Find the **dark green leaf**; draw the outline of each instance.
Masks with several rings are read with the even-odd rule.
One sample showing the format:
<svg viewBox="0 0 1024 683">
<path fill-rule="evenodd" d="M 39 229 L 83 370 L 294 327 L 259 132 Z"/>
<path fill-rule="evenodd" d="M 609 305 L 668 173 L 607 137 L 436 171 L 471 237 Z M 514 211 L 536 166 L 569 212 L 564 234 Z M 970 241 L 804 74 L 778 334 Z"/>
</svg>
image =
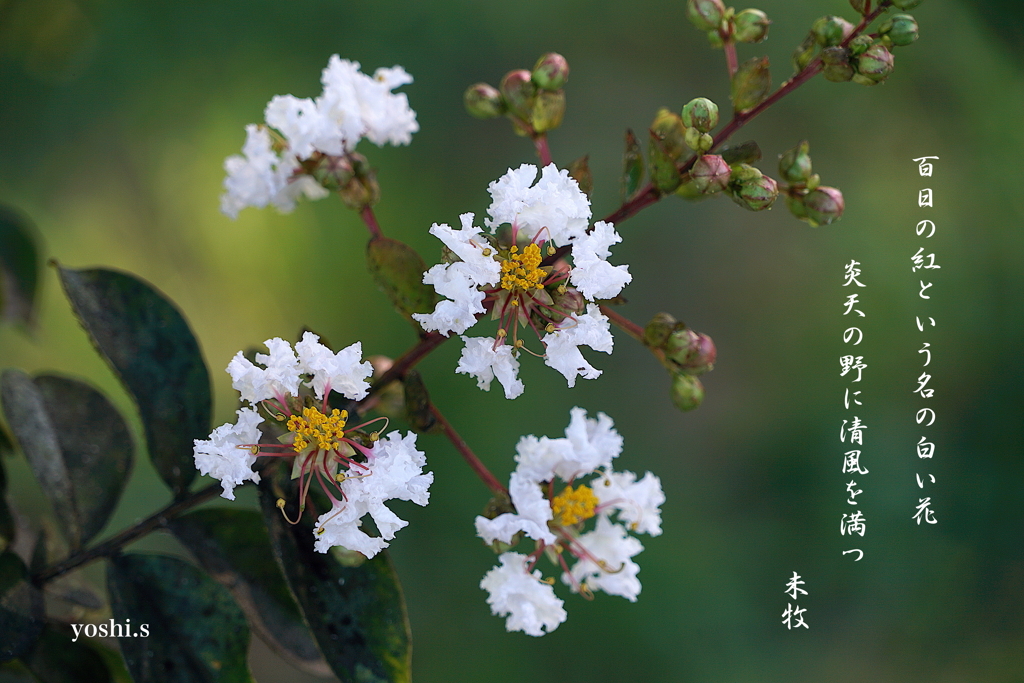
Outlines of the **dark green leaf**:
<svg viewBox="0 0 1024 683">
<path fill-rule="evenodd" d="M 5 490 L 6 492 L 6 477 L 4 465 L 2 461 L 2 454 L 0 454 L 0 551 L 7 549 L 13 541 L 15 536 L 15 527 L 13 517 L 10 509 L 6 501 Z"/>
<path fill-rule="evenodd" d="M 644 176 L 644 162 L 640 144 L 632 130 L 627 130 L 625 137 L 625 149 L 623 159 L 622 195 L 623 202 L 633 196 L 639 188 Z"/>
<path fill-rule="evenodd" d="M 581 191 L 589 197 L 593 189 L 593 177 L 589 165 L 589 155 L 586 155 L 571 162 L 567 168 L 570 177 L 576 180 Z"/>
<path fill-rule="evenodd" d="M 403 683 L 411 680 L 411 639 L 407 615 L 400 585 L 386 551 L 355 566 L 340 561 L 337 553 L 320 554 L 314 550 L 313 524 L 306 515 L 295 525 L 287 524 L 275 503 L 280 497 L 289 502 L 284 509 L 294 519 L 297 512 L 295 488 L 288 468 L 280 467 L 267 473 L 259 485 L 261 506 L 268 526 L 275 553 L 293 593 L 328 664 L 343 683 Z"/>
<path fill-rule="evenodd" d="M 724 147 L 719 152 L 727 164 L 731 165 L 743 163 L 752 164 L 762 158 L 762 154 L 757 142 L 752 140 L 741 143 Z"/>
<path fill-rule="evenodd" d="M 156 555 L 128 554 L 112 558 L 108 567 L 107 584 L 115 623 L 122 627 L 130 621 L 130 635 L 117 637 L 122 654 L 135 683 L 228 683 L 252 681 L 247 664 L 249 630 L 244 616 L 225 589 L 199 569 L 177 558 Z"/>
<path fill-rule="evenodd" d="M 43 615 L 43 600 L 41 592 L 27 581 L 28 573 L 23 561 L 11 551 L 0 553 L 0 662 L 6 662 L 27 652 L 36 641 L 44 626 Z"/>
<path fill-rule="evenodd" d="M 259 512 L 232 508 L 206 508 L 189 513 L 169 522 L 168 526 L 173 533 L 193 554 L 206 571 L 229 590 L 248 617 L 251 625 L 260 637 L 291 662 L 310 673 L 327 677 L 330 673 L 309 631 L 275 560 L 263 518 Z"/>
<path fill-rule="evenodd" d="M 103 528 L 114 509 L 126 483 L 133 459 L 133 446 L 129 430 L 119 413 L 101 393 L 84 383 L 63 377 L 41 376 L 33 380 L 20 371 L 8 370 L 2 376 L 2 395 L 4 410 L 33 471 L 51 502 L 72 548 L 76 549 L 96 535 Z"/>
<path fill-rule="evenodd" d="M 182 314 L 164 295 L 147 283 L 129 274 L 103 269 L 79 270 L 59 268 L 64 289 L 78 317 L 98 350 L 106 359 L 134 398 L 140 412 L 151 460 L 161 477 L 178 497 L 183 493 L 196 475 L 193 457 L 193 439 L 206 439 L 210 432 L 211 399 L 209 375 L 197 341 Z"/>
<path fill-rule="evenodd" d="M 93 649 L 80 634 L 77 638 L 70 633 L 51 625 L 47 625 L 33 649 L 21 657 L 23 662 L 42 683 L 108 683 L 113 680 L 110 672 L 102 657 Z"/>
<path fill-rule="evenodd" d="M 429 394 L 419 372 L 415 370 L 408 371 L 403 380 L 405 415 L 406 419 L 413 431 L 420 433 L 429 431 L 436 423 L 436 419 L 431 409 Z"/>
<path fill-rule="evenodd" d="M 0 320 L 17 321 L 30 325 L 34 322 L 35 312 L 34 304 L 38 285 L 39 271 L 39 253 L 37 248 L 35 231 L 24 216 L 7 206 L 0 205 Z"/>
<path fill-rule="evenodd" d="M 768 95 L 771 90 L 771 79 L 769 57 L 759 58 L 755 57 L 741 64 L 735 74 L 732 81 L 732 100 L 734 108 L 738 113 L 749 111 L 762 102 Z"/>
<path fill-rule="evenodd" d="M 422 258 L 409 246 L 399 241 L 377 235 L 368 242 L 366 255 L 368 269 L 375 282 L 401 314 L 410 319 L 411 313 L 428 313 L 433 310 L 435 299 L 434 288 L 421 282 L 426 266 Z"/>
</svg>

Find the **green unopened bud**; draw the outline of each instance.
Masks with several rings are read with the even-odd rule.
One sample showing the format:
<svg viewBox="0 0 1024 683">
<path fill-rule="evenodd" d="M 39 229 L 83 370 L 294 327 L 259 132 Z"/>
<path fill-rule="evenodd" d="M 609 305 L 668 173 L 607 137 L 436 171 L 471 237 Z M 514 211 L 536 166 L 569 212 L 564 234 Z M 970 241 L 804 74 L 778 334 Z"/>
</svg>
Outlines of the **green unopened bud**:
<svg viewBox="0 0 1024 683">
<path fill-rule="evenodd" d="M 814 36 L 817 43 L 824 47 L 837 46 L 853 33 L 854 25 L 842 18 L 837 16 L 829 15 L 817 19 L 812 25 L 811 32 Z"/>
<path fill-rule="evenodd" d="M 690 171 L 690 176 L 694 186 L 700 194 L 710 194 L 720 192 L 726 188 L 730 180 L 731 170 L 729 166 L 721 156 L 715 155 L 703 155 L 695 161 Z"/>
<path fill-rule="evenodd" d="M 503 115 L 507 109 L 506 105 L 499 91 L 495 88 L 485 83 L 478 83 L 469 87 L 464 94 L 464 104 L 469 114 L 480 119 L 489 119 Z"/>
<path fill-rule="evenodd" d="M 756 169 L 743 165 L 738 169 L 734 169 L 732 178 L 728 188 L 730 195 L 737 204 L 753 211 L 765 210 L 770 208 L 778 196 L 778 187 L 775 180 L 762 174 Z M 750 170 L 757 171 L 756 175 Z"/>
<path fill-rule="evenodd" d="M 885 81 L 894 69 L 894 59 L 892 53 L 883 45 L 878 43 L 873 45 L 856 59 L 854 66 L 856 72 L 852 79 L 856 82 L 865 85 L 874 85 Z"/>
<path fill-rule="evenodd" d="M 680 175 L 676 165 L 681 156 L 686 152 L 686 130 L 679 115 L 663 108 L 658 113 L 651 127 L 649 143 L 649 156 L 651 179 L 657 189 L 665 193 L 674 191 L 680 185 Z"/>
<path fill-rule="evenodd" d="M 883 41 L 887 42 L 888 46 L 908 46 L 919 38 L 919 28 L 915 19 L 910 14 L 897 14 L 888 19 L 879 29 L 879 33 Z"/>
<path fill-rule="evenodd" d="M 564 91 L 541 90 L 535 95 L 531 119 L 533 128 L 536 133 L 543 133 L 559 127 L 563 119 L 566 106 Z"/>
<path fill-rule="evenodd" d="M 799 185 L 805 184 L 812 174 L 812 163 L 809 154 L 809 145 L 808 141 L 802 141 L 798 146 L 785 152 L 780 156 L 779 165 L 779 172 L 781 177 L 790 184 Z"/>
<path fill-rule="evenodd" d="M 705 395 L 704 387 L 698 378 L 691 375 L 678 373 L 673 375 L 671 393 L 672 401 L 679 410 L 686 411 L 695 409 L 701 405 Z"/>
<path fill-rule="evenodd" d="M 745 163 L 733 166 L 730 184 L 737 185 L 758 180 L 763 176 L 762 172 L 757 168 Z"/>
<path fill-rule="evenodd" d="M 325 155 L 318 161 L 311 174 L 318 183 L 330 191 L 338 191 L 347 186 L 352 180 L 355 174 L 352 164 L 348 156 L 337 156 Z"/>
<path fill-rule="evenodd" d="M 318 163 L 312 174 L 317 181 L 329 190 L 336 191 L 349 208 L 359 211 L 376 203 L 380 196 L 380 189 L 376 179 L 375 170 L 370 167 L 366 158 L 356 152 L 343 156 L 324 156 Z"/>
<path fill-rule="evenodd" d="M 509 107 L 516 113 L 526 117 L 533 108 L 533 100 L 536 94 L 536 87 L 532 81 L 532 75 L 529 70 L 513 70 L 506 74 L 500 84 L 500 91 Z"/>
<path fill-rule="evenodd" d="M 559 90 L 566 84 L 569 73 L 569 67 L 567 61 L 562 55 L 553 52 L 543 55 L 537 62 L 532 73 L 532 81 L 540 88 L 546 90 Z"/>
<path fill-rule="evenodd" d="M 712 101 L 702 96 L 689 101 L 682 109 L 681 118 L 685 126 L 695 128 L 702 133 L 707 133 L 717 125 L 719 120 L 719 113 L 718 106 Z"/>
<path fill-rule="evenodd" d="M 855 57 L 860 55 L 867 51 L 875 42 L 871 35 L 861 34 L 852 39 L 847 46 L 849 50 L 851 57 Z"/>
<path fill-rule="evenodd" d="M 807 211 L 803 201 L 806 193 L 800 192 L 794 192 L 785 195 L 787 206 L 792 214 L 797 218 L 801 220 L 807 220 Z"/>
<path fill-rule="evenodd" d="M 770 92 L 771 84 L 770 64 L 768 57 L 751 59 L 740 65 L 732 81 L 732 100 L 734 108 L 737 112 L 741 113 L 752 109 L 764 100 Z"/>
<path fill-rule="evenodd" d="M 681 324 L 670 314 L 662 312 L 655 315 L 645 327 L 643 340 L 646 345 L 652 348 L 661 348 L 668 340 L 670 336 L 677 328 Z"/>
<path fill-rule="evenodd" d="M 734 31 L 733 36 L 736 41 L 747 43 L 757 43 L 766 39 L 771 22 L 763 11 L 756 9 L 745 9 L 736 14 L 734 18 Z"/>
<path fill-rule="evenodd" d="M 717 349 L 709 336 L 684 327 L 674 331 L 664 345 L 665 357 L 687 374 L 694 375 L 704 374 L 712 369 L 717 356 Z"/>
<path fill-rule="evenodd" d="M 797 71 L 803 70 L 813 59 L 817 45 L 816 39 L 812 33 L 809 33 L 800 46 L 797 47 L 793 54 L 792 59 L 794 67 Z"/>
<path fill-rule="evenodd" d="M 921 4 L 924 0 L 893 0 L 892 5 L 898 9 L 907 10 L 916 7 Z"/>
<path fill-rule="evenodd" d="M 725 9 L 722 0 L 688 0 L 687 5 L 687 16 L 697 29 L 704 31 L 718 30 L 725 14 Z"/>
<path fill-rule="evenodd" d="M 825 48 L 822 52 L 822 72 L 826 80 L 833 82 L 845 82 L 851 80 L 854 74 L 853 66 L 850 63 L 850 50 L 837 46 Z"/>
<path fill-rule="evenodd" d="M 841 217 L 845 207 L 844 199 L 841 191 L 836 188 L 825 186 L 821 186 L 805 195 L 803 202 L 806 212 L 806 220 L 814 227 L 821 225 L 827 225 L 837 220 Z"/>
<path fill-rule="evenodd" d="M 553 305 L 556 310 L 551 310 L 547 311 L 547 315 L 553 318 L 554 322 L 559 322 L 569 315 L 578 315 L 583 313 L 586 309 L 587 304 L 585 298 L 579 291 L 572 287 L 567 287 L 563 293 L 556 290 L 552 297 Z M 558 311 L 562 312 L 566 315 L 561 315 Z"/>
<path fill-rule="evenodd" d="M 850 3 L 854 10 L 863 15 L 868 14 L 868 0 L 850 0 Z"/>
<path fill-rule="evenodd" d="M 713 137 L 707 133 L 701 133 L 697 128 L 686 128 L 684 138 L 686 145 L 691 149 L 701 154 L 710 150 L 714 143 Z"/>
<path fill-rule="evenodd" d="M 724 41 L 721 34 L 721 32 L 717 29 L 706 32 L 707 37 L 709 44 L 712 49 L 721 49 L 724 45 Z"/>
</svg>

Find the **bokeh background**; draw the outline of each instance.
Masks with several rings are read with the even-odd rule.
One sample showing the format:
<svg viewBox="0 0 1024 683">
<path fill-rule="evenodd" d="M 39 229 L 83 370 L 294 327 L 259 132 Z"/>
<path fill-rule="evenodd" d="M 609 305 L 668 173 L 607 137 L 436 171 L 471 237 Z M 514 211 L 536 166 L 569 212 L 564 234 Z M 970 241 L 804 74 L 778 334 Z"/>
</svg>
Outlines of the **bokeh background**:
<svg viewBox="0 0 1024 683">
<path fill-rule="evenodd" d="M 429 507 L 399 506 L 409 523 L 390 548 L 406 591 L 414 638 L 414 676 L 419 682 L 652 680 L 742 682 L 859 681 L 997 683 L 1024 681 L 1024 470 L 1021 459 L 1023 214 L 1019 160 L 1024 152 L 1021 3 L 929 0 L 916 9 L 922 40 L 896 52 L 896 72 L 885 85 L 872 88 L 814 80 L 755 121 L 734 139 L 758 139 L 771 175 L 779 153 L 809 138 L 816 172 L 844 192 L 848 207 L 841 223 L 812 230 L 783 208 L 754 215 L 723 199 L 692 204 L 671 197 L 622 224 L 614 258 L 635 274 L 620 312 L 641 323 L 665 310 L 715 338 L 720 354 L 701 409 L 681 415 L 668 400 L 668 376 L 643 348 L 619 334 L 614 356 L 593 358 L 605 375 L 568 390 L 560 376 L 534 361 L 522 363 L 527 392 L 513 403 L 453 373 L 458 345 L 445 345 L 419 367 L 436 402 L 500 479 L 511 470 L 515 443 L 522 433 L 561 435 L 574 404 L 612 415 L 627 444 L 617 467 L 660 474 L 666 493 L 663 536 L 645 539 L 638 603 L 600 594 L 590 603 L 561 589 L 570 618 L 542 639 L 506 633 L 477 583 L 496 558 L 474 538 L 472 520 L 488 496 L 442 436 L 420 437 L 436 477 Z M 409 148 L 359 147 L 378 169 L 384 195 L 377 210 L 383 229 L 437 262 L 439 250 L 426 228 L 487 207 L 486 185 L 511 166 L 533 161 L 531 147 L 502 121 L 479 122 L 463 113 L 460 94 L 468 84 L 531 65 L 543 51 L 558 50 L 571 62 L 568 114 L 550 142 L 558 164 L 590 154 L 597 218 L 617 207 L 623 131 L 645 129 L 660 105 L 676 109 L 696 95 L 727 103 L 724 61 L 686 21 L 683 1 L 351 2 L 319 0 L 140 3 L 123 0 L 5 0 L 0 5 L 0 197 L 35 220 L 47 255 L 71 266 L 107 265 L 140 274 L 178 302 L 199 337 L 214 380 L 216 425 L 230 418 L 236 401 L 223 368 L 237 350 L 311 326 L 339 347 L 361 339 L 365 353 L 398 356 L 415 337 L 365 275 L 365 228 L 335 199 L 302 205 L 291 215 L 248 209 L 234 222 L 217 212 L 223 165 L 273 94 L 317 95 L 320 71 L 334 52 L 372 69 L 401 63 L 417 80 L 405 89 L 422 127 Z M 47 268 L 36 331 L 0 328 L 2 366 L 72 374 L 102 387 L 128 416 L 132 402 L 92 351 Z M 853 544 L 839 533 L 840 516 L 849 511 L 838 436 L 842 407 L 843 264 L 861 261 L 865 370 L 859 415 L 866 424 L 861 504 L 869 530 Z M 766 0 L 761 6 L 775 22 L 766 44 L 740 47 L 740 58 L 770 54 L 777 84 L 790 74 L 789 54 L 818 15 L 853 15 L 846 0 Z M 924 241 L 914 236 L 919 179 L 912 157 L 939 155 L 934 178 L 936 236 L 926 244 L 939 258 L 931 302 L 919 301 L 909 258 Z M 936 457 L 918 461 L 915 384 L 921 340 L 932 343 Z M 107 534 L 151 512 L 168 495 L 142 457 Z M 791 633 L 781 623 L 785 582 L 794 570 L 804 576 L 807 629 Z M 40 521 L 47 508 L 21 460 L 6 460 L 18 506 Z M 250 659 L 260 682 L 306 680 L 255 641 Z M 918 527 L 911 520 L 919 495 L 931 494 L 938 525 Z M 170 538 L 156 534 L 132 549 L 183 553 Z M 924 336 L 914 326 L 914 315 L 933 315 L 939 324 Z M 934 474 L 938 483 L 920 494 L 914 473 Z M 840 553 L 851 546 L 866 551 L 857 564 Z M 85 574 L 102 583 L 101 567 Z"/>
</svg>

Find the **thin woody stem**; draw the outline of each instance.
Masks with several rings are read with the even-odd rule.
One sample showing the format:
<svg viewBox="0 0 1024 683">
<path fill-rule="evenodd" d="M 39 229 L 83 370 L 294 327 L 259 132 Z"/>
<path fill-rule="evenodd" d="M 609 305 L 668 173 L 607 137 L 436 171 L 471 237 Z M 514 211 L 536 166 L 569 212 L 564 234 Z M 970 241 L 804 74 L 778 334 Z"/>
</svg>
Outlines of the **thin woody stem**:
<svg viewBox="0 0 1024 683">
<path fill-rule="evenodd" d="M 452 443 L 470 467 L 490 490 L 497 494 L 508 496 L 509 492 L 476 456 L 468 445 L 454 429 L 435 405 L 431 404 L 430 411 L 437 421 L 445 435 Z"/>
<path fill-rule="evenodd" d="M 738 69 L 738 62 L 735 42 L 733 41 L 731 35 L 730 38 L 724 41 L 723 49 L 726 59 L 730 82 L 730 84 Z"/>
<path fill-rule="evenodd" d="M 74 554 L 63 561 L 41 571 L 32 577 L 32 581 L 35 585 L 40 586 L 72 570 L 90 563 L 96 560 L 114 555 L 124 546 L 157 529 L 165 527 L 169 520 L 194 507 L 216 496 L 222 489 L 220 482 L 214 484 L 195 492 L 180 500 L 170 504 L 141 521 L 125 529 L 106 541 L 87 550 Z"/>
<path fill-rule="evenodd" d="M 370 233 L 373 238 L 379 238 L 383 236 L 382 232 L 371 207 L 367 204 L 362 210 L 359 215 L 367 227 Z"/>
<path fill-rule="evenodd" d="M 541 162 L 542 166 L 546 166 L 552 163 L 551 153 L 550 152 L 546 134 L 544 132 L 539 134 L 535 134 L 533 138 L 536 152 Z"/>
<path fill-rule="evenodd" d="M 614 324 L 636 340 L 642 343 L 644 342 L 644 328 L 632 321 L 626 318 L 609 306 L 601 304 L 600 308 L 601 312 Z"/>
</svg>

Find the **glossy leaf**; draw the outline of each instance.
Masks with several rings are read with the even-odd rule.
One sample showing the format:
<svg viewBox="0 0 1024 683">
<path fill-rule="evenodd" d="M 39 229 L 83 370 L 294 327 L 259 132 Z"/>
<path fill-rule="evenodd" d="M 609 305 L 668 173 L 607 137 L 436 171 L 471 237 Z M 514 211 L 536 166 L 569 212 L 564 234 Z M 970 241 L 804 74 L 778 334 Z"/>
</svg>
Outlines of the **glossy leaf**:
<svg viewBox="0 0 1024 683">
<path fill-rule="evenodd" d="M 639 188 L 644 176 L 644 162 L 640 144 L 632 130 L 627 130 L 625 137 L 625 148 L 623 158 L 622 197 L 623 201 L 627 200 L 633 196 Z"/>
<path fill-rule="evenodd" d="M 134 455 L 134 448 L 129 430 L 117 410 L 101 393 L 84 383 L 67 378 L 44 375 L 33 379 L 19 371 L 9 370 L 2 375 L 2 393 L 4 411 L 36 477 L 50 501 L 72 548 L 78 548 L 100 532 L 114 510 L 128 478 Z"/>
<path fill-rule="evenodd" d="M 130 625 L 130 635 L 119 634 L 118 641 L 127 667 L 136 683 L 248 683 L 252 681 L 247 662 L 249 631 L 244 615 L 223 587 L 199 569 L 178 558 L 156 555 L 129 554 L 112 557 L 108 566 L 107 583 L 115 624 Z M 142 636 L 144 625 L 149 635 Z"/>
<path fill-rule="evenodd" d="M 21 322 L 29 325 L 33 324 L 35 315 L 35 302 L 39 276 L 39 252 L 37 248 L 35 232 L 27 219 L 18 212 L 9 207 L 0 205 L 0 320 Z"/>
<path fill-rule="evenodd" d="M 411 640 L 405 604 L 399 581 L 385 550 L 372 559 L 356 564 L 340 561 L 345 553 L 319 553 L 314 550 L 313 523 L 307 513 L 295 526 L 286 522 L 276 504 L 279 497 L 287 501 L 284 511 L 294 520 L 297 513 L 296 492 L 287 468 L 279 467 L 276 472 L 268 472 L 259 485 L 261 506 L 270 534 L 275 553 L 294 595 L 327 662 L 343 683 L 403 683 L 411 680 Z"/>
<path fill-rule="evenodd" d="M 728 146 L 722 148 L 719 152 L 727 164 L 733 165 L 743 163 L 752 164 L 761 159 L 762 155 L 760 148 L 756 141 L 751 140 Z"/>
<path fill-rule="evenodd" d="M 129 274 L 105 269 L 79 270 L 60 268 L 59 272 L 64 289 L 80 321 L 100 353 L 109 363 L 135 400 L 141 417 L 150 457 L 159 475 L 178 497 L 182 495 L 197 473 L 193 461 L 193 439 L 206 439 L 210 433 L 211 397 L 209 375 L 198 344 L 187 322 L 175 306 L 153 286 Z"/>
<path fill-rule="evenodd" d="M 169 522 L 168 528 L 192 553 L 207 572 L 228 589 L 248 617 L 253 629 L 262 639 L 295 665 L 313 674 L 328 676 L 330 671 L 323 659 L 275 560 L 262 515 L 257 511 L 232 508 L 206 508 L 189 513 Z"/>
<path fill-rule="evenodd" d="M 27 652 L 36 642 L 44 626 L 43 599 L 41 592 L 28 582 L 28 572 L 22 560 L 11 551 L 0 553 L 0 662 L 6 662 Z"/>
<path fill-rule="evenodd" d="M 33 648 L 21 657 L 28 669 L 43 683 L 110 683 L 114 679 L 102 656 L 80 635 L 76 638 L 70 633 L 51 625 L 47 625 Z"/>
<path fill-rule="evenodd" d="M 432 311 L 435 303 L 435 293 L 433 287 L 426 285 L 422 281 L 426 266 L 422 258 L 410 247 L 400 241 L 377 235 L 368 242 L 366 255 L 369 272 L 377 285 L 387 296 L 397 310 L 403 315 L 411 320 L 411 313 L 428 313 Z"/>
</svg>

